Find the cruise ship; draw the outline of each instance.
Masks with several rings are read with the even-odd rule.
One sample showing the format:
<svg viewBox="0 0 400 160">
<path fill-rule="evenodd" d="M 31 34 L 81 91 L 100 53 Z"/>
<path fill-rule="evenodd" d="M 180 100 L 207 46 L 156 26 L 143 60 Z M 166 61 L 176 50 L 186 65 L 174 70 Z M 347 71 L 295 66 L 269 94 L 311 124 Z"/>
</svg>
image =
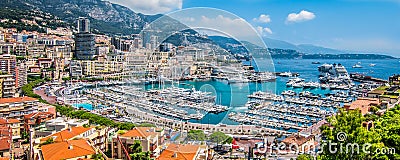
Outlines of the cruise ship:
<svg viewBox="0 0 400 160">
<path fill-rule="evenodd" d="M 345 67 L 339 63 L 340 64 L 335 64 L 335 63 L 333 64 L 324 64 L 318 67 L 319 75 L 320 78 L 319 79 L 320 81 L 325 83 L 334 82 L 350 82 L 350 77 Z"/>
</svg>

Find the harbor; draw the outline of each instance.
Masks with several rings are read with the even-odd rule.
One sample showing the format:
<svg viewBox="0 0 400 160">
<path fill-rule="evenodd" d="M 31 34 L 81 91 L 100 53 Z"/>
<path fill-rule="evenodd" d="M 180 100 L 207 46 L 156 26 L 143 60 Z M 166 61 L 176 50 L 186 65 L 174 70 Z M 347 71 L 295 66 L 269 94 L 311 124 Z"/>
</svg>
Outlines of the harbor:
<svg viewBox="0 0 400 160">
<path fill-rule="evenodd" d="M 322 120 L 332 115 L 346 103 L 350 103 L 359 97 L 364 95 L 382 84 L 374 81 L 353 82 L 344 66 L 321 64 L 313 68 L 320 73 L 311 78 L 304 78 L 308 74 L 292 74 L 288 71 L 279 73 L 287 73 L 287 76 L 278 76 L 274 73 L 266 71 L 262 72 L 243 69 L 238 78 L 233 78 L 231 73 L 226 69 L 218 74 L 201 77 L 195 75 L 185 79 L 177 79 L 164 77 L 160 78 L 144 78 L 140 79 L 128 78 L 117 80 L 90 82 L 77 82 L 66 85 L 69 87 L 56 87 L 56 93 L 61 94 L 58 100 L 66 104 L 70 104 L 78 108 L 85 109 L 97 114 L 101 114 L 117 121 L 126 121 L 131 122 L 128 111 L 134 109 L 155 117 L 163 117 L 178 122 L 218 125 L 248 125 L 280 131 L 284 133 L 293 133 L 304 130 Z M 321 66 L 332 67 L 334 71 L 341 71 L 341 75 L 334 73 L 329 75 L 321 76 L 324 71 L 320 71 Z"/>
</svg>

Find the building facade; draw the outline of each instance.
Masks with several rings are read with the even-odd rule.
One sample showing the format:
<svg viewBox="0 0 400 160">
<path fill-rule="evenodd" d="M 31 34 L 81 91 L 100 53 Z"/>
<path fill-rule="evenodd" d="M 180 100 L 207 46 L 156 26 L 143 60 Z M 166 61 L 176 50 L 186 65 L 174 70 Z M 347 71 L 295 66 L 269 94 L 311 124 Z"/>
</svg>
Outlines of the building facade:
<svg viewBox="0 0 400 160">
<path fill-rule="evenodd" d="M 12 75 L 8 74 L 4 75 L 0 75 L 0 97 L 3 98 L 8 98 L 15 97 L 16 89 L 15 84 L 15 80 Z"/>
<path fill-rule="evenodd" d="M 38 107 L 38 99 L 30 97 L 17 97 L 15 98 L 1 98 L 0 101 L 0 117 L 8 118 L 12 118 L 23 119 L 23 116 L 32 113 L 36 112 Z"/>
</svg>

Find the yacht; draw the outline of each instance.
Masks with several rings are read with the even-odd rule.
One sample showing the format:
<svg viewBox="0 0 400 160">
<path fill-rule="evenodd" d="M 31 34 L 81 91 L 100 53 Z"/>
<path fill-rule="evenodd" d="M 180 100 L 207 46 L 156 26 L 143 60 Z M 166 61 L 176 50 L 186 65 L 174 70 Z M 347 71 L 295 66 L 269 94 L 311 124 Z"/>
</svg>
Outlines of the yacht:
<svg viewBox="0 0 400 160">
<path fill-rule="evenodd" d="M 318 67 L 319 75 L 320 76 L 319 80 L 322 82 L 330 82 L 333 80 L 337 80 L 341 82 L 342 83 L 351 82 L 350 77 L 345 67 L 339 63 L 340 64 L 335 64 L 324 64 Z"/>
<path fill-rule="evenodd" d="M 362 68 L 362 66 L 358 64 L 356 64 L 351 67 L 355 68 Z"/>
<path fill-rule="evenodd" d="M 293 78 L 292 78 L 287 81 L 286 86 L 288 87 L 292 87 L 294 84 L 299 83 L 304 81 L 305 80 L 297 77 Z"/>
<path fill-rule="evenodd" d="M 299 83 L 295 83 L 291 86 L 294 88 L 303 88 L 304 82 L 297 82 Z"/>
<path fill-rule="evenodd" d="M 372 67 L 376 66 L 377 65 L 372 63 L 370 64 L 368 65 Z"/>
<path fill-rule="evenodd" d="M 285 77 L 291 77 L 292 75 L 292 73 L 290 72 L 283 72 L 279 74 L 280 76 Z"/>
</svg>

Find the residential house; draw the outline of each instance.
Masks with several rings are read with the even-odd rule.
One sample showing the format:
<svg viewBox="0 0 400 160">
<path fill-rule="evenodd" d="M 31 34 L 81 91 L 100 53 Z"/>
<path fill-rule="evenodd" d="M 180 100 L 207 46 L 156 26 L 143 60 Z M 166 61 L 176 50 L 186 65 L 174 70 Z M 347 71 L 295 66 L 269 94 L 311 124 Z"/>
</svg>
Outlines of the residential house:
<svg viewBox="0 0 400 160">
<path fill-rule="evenodd" d="M 35 112 L 37 113 L 33 113 L 26 115 L 24 115 L 24 129 L 25 131 L 29 131 L 30 129 L 35 127 L 47 121 L 55 118 L 55 114 L 48 112 Z"/>
<path fill-rule="evenodd" d="M 11 140 L 11 136 L 12 132 L 11 132 L 9 127 L 3 126 L 1 127 L 0 128 L 0 157 L 10 157 L 11 143 L 10 143 L 12 139 Z"/>
<path fill-rule="evenodd" d="M 105 132 L 109 129 L 106 127 L 101 128 L 91 127 L 75 126 L 77 127 L 70 127 L 61 131 L 42 138 L 38 141 L 36 142 L 42 143 L 48 140 L 49 139 L 53 139 L 54 142 L 64 142 L 70 140 L 82 138 L 88 140 L 90 143 L 92 145 L 98 149 L 100 149 L 104 152 L 106 148 L 107 132 Z"/>
<path fill-rule="evenodd" d="M 157 160 L 194 160 L 199 159 L 200 147 L 199 145 L 183 144 L 178 144 L 170 143 L 167 148 L 163 151 L 162 152 L 158 158 L 157 156 Z"/>
<path fill-rule="evenodd" d="M 164 143 L 163 141 L 165 137 L 164 134 L 164 130 L 160 128 L 146 127 L 135 127 L 135 128 L 119 136 L 113 137 L 112 142 L 112 152 L 113 158 L 126 159 L 126 155 L 124 153 L 124 147 L 129 153 L 130 149 L 130 146 L 134 144 L 135 140 L 139 140 L 141 142 L 142 148 L 144 152 L 150 151 L 152 155 L 152 156 L 156 156 L 159 154 L 160 150 L 160 145 Z"/>
<path fill-rule="evenodd" d="M 10 118 L 14 118 L 23 119 L 24 115 L 32 113 L 37 112 L 38 105 L 38 100 L 35 98 L 24 96 L 26 97 L 6 98 L 0 98 L 0 117 Z"/>
<path fill-rule="evenodd" d="M 354 110 L 359 109 L 362 115 L 368 114 L 366 113 L 370 112 L 370 108 L 373 106 L 379 106 L 380 104 L 380 102 L 378 98 L 358 98 L 357 100 L 352 102 L 353 103 L 348 104 L 344 104 L 344 108 L 347 110 Z"/>
<path fill-rule="evenodd" d="M 21 122 L 17 119 L 13 119 L 9 118 L 10 119 L 0 118 L 0 126 L 3 127 L 9 127 L 10 131 L 12 134 L 12 139 L 19 139 L 21 136 L 20 132 L 21 130 L 21 124 L 20 126 Z"/>
<path fill-rule="evenodd" d="M 299 152 L 306 152 L 310 151 L 316 147 L 317 143 L 315 140 L 315 136 L 313 135 L 305 135 L 297 133 L 298 134 L 293 134 L 281 141 L 288 147 L 286 148 L 287 150 L 291 150 L 294 148 L 288 148 L 296 146 Z"/>
<path fill-rule="evenodd" d="M 96 151 L 86 140 L 82 139 L 78 139 L 76 140 L 69 140 L 50 144 L 44 145 L 41 148 L 40 153 L 42 154 L 37 154 L 39 160 L 71 160 L 86 159 L 90 159 L 93 155 L 97 153 Z"/>
</svg>

